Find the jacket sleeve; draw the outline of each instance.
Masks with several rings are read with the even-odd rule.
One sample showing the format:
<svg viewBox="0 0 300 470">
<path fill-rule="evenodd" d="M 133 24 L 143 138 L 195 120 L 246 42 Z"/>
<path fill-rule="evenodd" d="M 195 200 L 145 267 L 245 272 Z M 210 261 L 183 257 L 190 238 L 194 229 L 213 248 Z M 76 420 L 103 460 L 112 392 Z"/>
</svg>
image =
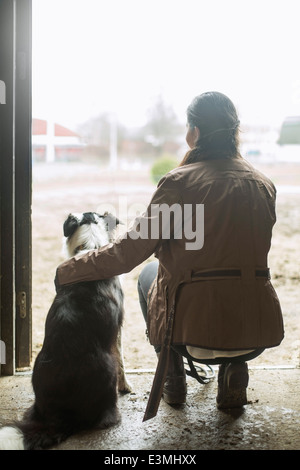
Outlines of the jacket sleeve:
<svg viewBox="0 0 300 470">
<path fill-rule="evenodd" d="M 164 228 L 161 222 L 161 217 L 156 209 L 164 204 L 170 207 L 174 204 L 181 204 L 181 198 L 177 189 L 178 183 L 174 182 L 171 173 L 160 181 L 156 190 L 144 214 L 134 220 L 128 231 L 114 242 L 98 249 L 89 251 L 83 255 L 77 255 L 59 265 L 56 272 L 56 284 L 63 285 L 71 284 L 83 281 L 91 281 L 110 278 L 114 276 L 129 272 L 135 267 L 144 261 L 156 251 L 164 236 Z M 174 227 L 170 231 L 170 238 L 172 238 Z"/>
</svg>

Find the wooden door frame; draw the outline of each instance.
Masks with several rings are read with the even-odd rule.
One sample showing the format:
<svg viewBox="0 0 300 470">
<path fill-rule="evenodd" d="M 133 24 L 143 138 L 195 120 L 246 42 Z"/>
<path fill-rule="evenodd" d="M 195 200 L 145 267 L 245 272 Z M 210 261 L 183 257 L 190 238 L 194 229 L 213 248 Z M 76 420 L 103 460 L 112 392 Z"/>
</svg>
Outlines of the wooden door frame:
<svg viewBox="0 0 300 470">
<path fill-rule="evenodd" d="M 0 0 L 0 79 L 2 94 L 0 108 L 0 252 L 1 256 L 0 273 L 0 339 L 4 342 L 6 351 L 5 364 L 1 365 L 0 374 L 5 375 L 13 375 L 17 369 L 30 366 L 32 350 L 32 261 L 31 208 L 32 202 L 31 189 L 32 177 L 31 134 L 32 115 L 31 70 L 32 0 Z"/>
</svg>

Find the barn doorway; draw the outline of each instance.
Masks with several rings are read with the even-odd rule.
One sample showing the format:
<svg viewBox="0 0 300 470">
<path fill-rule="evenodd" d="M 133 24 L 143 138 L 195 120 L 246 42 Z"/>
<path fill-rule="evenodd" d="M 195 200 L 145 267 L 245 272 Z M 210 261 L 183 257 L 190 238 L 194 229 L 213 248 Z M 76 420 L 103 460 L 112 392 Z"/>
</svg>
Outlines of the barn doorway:
<svg viewBox="0 0 300 470">
<path fill-rule="evenodd" d="M 0 177 L 1 181 L 0 200 L 1 205 L 0 216 L 1 270 L 0 298 L 1 302 L 0 325 L 0 334 L 3 354 L 1 356 L 1 375 L 13 375 L 16 369 L 29 366 L 31 358 L 32 341 L 31 334 L 31 220 L 31 12 L 31 0 L 25 0 L 21 2 L 14 0 L 3 0 L 0 4 L 0 62 L 1 66 L 0 75 L 1 84 L 0 109 L 0 152 L 1 156 L 0 167 Z"/>
</svg>

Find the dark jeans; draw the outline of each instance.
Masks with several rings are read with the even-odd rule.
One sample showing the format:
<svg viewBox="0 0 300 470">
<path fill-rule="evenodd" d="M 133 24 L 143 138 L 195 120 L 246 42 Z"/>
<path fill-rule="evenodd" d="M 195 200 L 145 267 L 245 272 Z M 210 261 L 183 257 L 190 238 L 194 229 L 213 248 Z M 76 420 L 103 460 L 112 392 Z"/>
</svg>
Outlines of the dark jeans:
<svg viewBox="0 0 300 470">
<path fill-rule="evenodd" d="M 158 261 L 154 261 L 147 264 L 146 265 L 141 272 L 138 281 L 138 292 L 141 309 L 146 323 L 147 321 L 147 298 L 149 290 L 157 274 L 158 266 Z M 203 360 L 192 357 L 187 351 L 185 345 L 172 345 L 173 349 L 180 354 L 188 359 L 190 359 L 195 362 L 198 362 L 204 364 L 215 365 L 225 363 L 241 362 L 245 362 L 253 359 L 262 353 L 264 350 L 263 348 L 257 349 L 250 353 L 239 356 L 233 357 L 224 357 L 212 359 L 203 359 Z M 154 347 L 156 352 L 160 352 L 160 347 Z"/>
<path fill-rule="evenodd" d="M 157 274 L 158 268 L 158 261 L 152 261 L 145 266 L 141 272 L 138 279 L 138 291 L 140 304 L 143 315 L 146 323 L 147 321 L 147 298 L 149 290 Z"/>
</svg>

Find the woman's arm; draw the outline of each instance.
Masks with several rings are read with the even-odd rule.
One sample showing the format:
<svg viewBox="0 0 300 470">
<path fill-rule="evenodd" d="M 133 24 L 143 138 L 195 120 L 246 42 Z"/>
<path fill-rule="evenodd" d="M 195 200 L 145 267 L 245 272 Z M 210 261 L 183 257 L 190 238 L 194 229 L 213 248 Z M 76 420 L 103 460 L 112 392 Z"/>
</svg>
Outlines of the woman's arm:
<svg viewBox="0 0 300 470">
<path fill-rule="evenodd" d="M 115 243 L 111 243 L 99 249 L 90 251 L 83 255 L 78 255 L 62 263 L 57 269 L 55 282 L 57 286 L 71 284 L 83 281 L 90 281 L 110 278 L 117 275 L 131 271 L 136 266 L 140 264 L 154 253 L 163 238 L 164 227 L 161 222 L 161 216 L 159 213 L 158 208 L 164 204 L 170 207 L 174 204 L 181 204 L 181 197 L 179 196 L 178 185 L 173 180 L 172 175 L 169 175 L 161 180 L 144 214 L 136 219 L 130 228 L 124 235 L 117 239 Z M 172 238 L 174 228 L 170 226 L 170 238 Z"/>
</svg>

